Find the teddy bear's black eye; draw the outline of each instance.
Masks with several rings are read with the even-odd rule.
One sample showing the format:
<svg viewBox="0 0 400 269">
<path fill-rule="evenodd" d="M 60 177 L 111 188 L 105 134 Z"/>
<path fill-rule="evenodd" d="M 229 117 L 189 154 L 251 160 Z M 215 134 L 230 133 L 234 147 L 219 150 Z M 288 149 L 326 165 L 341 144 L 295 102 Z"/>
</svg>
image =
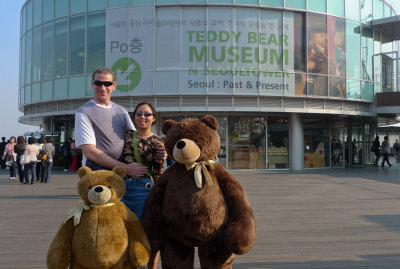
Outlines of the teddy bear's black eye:
<svg viewBox="0 0 400 269">
<path fill-rule="evenodd" d="M 90 186 L 88 186 L 89 191 L 92 187 Z"/>
<path fill-rule="evenodd" d="M 110 186 L 106 186 L 110 189 L 113 187 Z"/>
</svg>

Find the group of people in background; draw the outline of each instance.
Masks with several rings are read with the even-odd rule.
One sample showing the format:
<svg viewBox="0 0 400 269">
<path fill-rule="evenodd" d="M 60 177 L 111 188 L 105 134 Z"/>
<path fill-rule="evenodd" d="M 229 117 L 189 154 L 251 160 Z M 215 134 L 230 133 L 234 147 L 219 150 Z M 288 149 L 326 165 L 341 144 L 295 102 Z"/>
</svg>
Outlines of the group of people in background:
<svg viewBox="0 0 400 269">
<path fill-rule="evenodd" d="M 5 142 L 5 137 L 2 137 L 2 141 L 0 144 L 0 154 L 2 157 L 2 168 L 8 168 L 10 175 L 9 181 L 15 181 L 18 175 L 19 182 L 22 184 L 33 184 L 37 181 L 44 183 L 49 183 L 54 159 L 55 151 L 52 138 L 50 137 L 36 139 L 33 137 L 29 137 L 27 142 L 23 136 L 16 137 L 11 136 L 8 142 Z"/>
<path fill-rule="evenodd" d="M 388 141 L 388 136 L 384 136 L 384 140 L 380 144 L 379 137 L 380 136 L 376 136 L 374 141 L 371 147 L 371 152 L 374 152 L 375 156 L 375 160 L 373 164 L 374 166 L 379 167 L 379 161 L 381 153 L 382 153 L 383 157 L 383 159 L 380 165 L 382 167 L 386 167 L 385 162 L 390 168 L 392 165 L 389 160 L 390 146 L 389 139 Z M 399 157 L 400 151 L 400 146 L 397 138 L 396 141 L 393 146 L 394 151 L 396 159 L 396 162 L 400 162 L 400 155 Z"/>
</svg>

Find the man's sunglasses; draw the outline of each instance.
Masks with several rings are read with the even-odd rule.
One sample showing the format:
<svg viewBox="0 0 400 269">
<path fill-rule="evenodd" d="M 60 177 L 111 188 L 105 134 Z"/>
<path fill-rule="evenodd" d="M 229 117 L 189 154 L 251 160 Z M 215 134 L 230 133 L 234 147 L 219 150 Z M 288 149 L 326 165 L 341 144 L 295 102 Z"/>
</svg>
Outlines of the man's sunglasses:
<svg viewBox="0 0 400 269">
<path fill-rule="evenodd" d="M 103 81 L 97 80 L 93 80 L 93 84 L 97 86 L 101 86 L 103 85 L 107 87 L 111 86 L 115 83 L 111 81 Z"/>
<path fill-rule="evenodd" d="M 153 115 L 153 113 L 148 112 L 144 111 L 146 112 L 138 111 L 140 112 L 136 112 L 136 116 L 140 117 L 144 115 L 145 117 L 149 117 Z"/>
</svg>

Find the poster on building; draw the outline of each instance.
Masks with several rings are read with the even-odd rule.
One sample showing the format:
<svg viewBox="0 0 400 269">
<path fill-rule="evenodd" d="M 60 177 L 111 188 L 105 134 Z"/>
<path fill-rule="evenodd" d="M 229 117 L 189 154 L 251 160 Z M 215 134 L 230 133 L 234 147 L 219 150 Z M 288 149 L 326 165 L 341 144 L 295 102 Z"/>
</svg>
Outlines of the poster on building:
<svg viewBox="0 0 400 269">
<path fill-rule="evenodd" d="M 217 7 L 203 8 L 182 8 L 176 7 L 155 9 L 151 6 L 126 9 L 122 13 L 120 9 L 108 9 L 107 14 L 107 48 L 106 64 L 116 73 L 118 84 L 117 89 L 123 93 L 133 91 L 137 94 L 147 93 L 159 94 L 172 93 L 191 94 L 227 94 L 286 95 L 293 96 L 295 92 L 295 80 L 293 70 L 294 61 L 293 36 L 293 19 L 288 12 L 282 20 L 282 12 L 277 11 L 242 8 L 221 8 Z"/>
</svg>

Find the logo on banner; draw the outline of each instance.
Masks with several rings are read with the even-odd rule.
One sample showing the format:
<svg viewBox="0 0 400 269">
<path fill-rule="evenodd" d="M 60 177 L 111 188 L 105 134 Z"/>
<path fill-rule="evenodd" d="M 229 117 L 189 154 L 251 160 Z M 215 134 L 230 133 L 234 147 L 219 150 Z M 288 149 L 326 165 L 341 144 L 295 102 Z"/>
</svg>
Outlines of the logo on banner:
<svg viewBox="0 0 400 269">
<path fill-rule="evenodd" d="M 117 84 L 117 90 L 121 92 L 128 92 L 133 90 L 137 87 L 141 80 L 142 75 L 141 68 L 137 61 L 129 57 L 125 57 L 119 59 L 113 64 L 112 69 L 116 77 Z"/>
</svg>

